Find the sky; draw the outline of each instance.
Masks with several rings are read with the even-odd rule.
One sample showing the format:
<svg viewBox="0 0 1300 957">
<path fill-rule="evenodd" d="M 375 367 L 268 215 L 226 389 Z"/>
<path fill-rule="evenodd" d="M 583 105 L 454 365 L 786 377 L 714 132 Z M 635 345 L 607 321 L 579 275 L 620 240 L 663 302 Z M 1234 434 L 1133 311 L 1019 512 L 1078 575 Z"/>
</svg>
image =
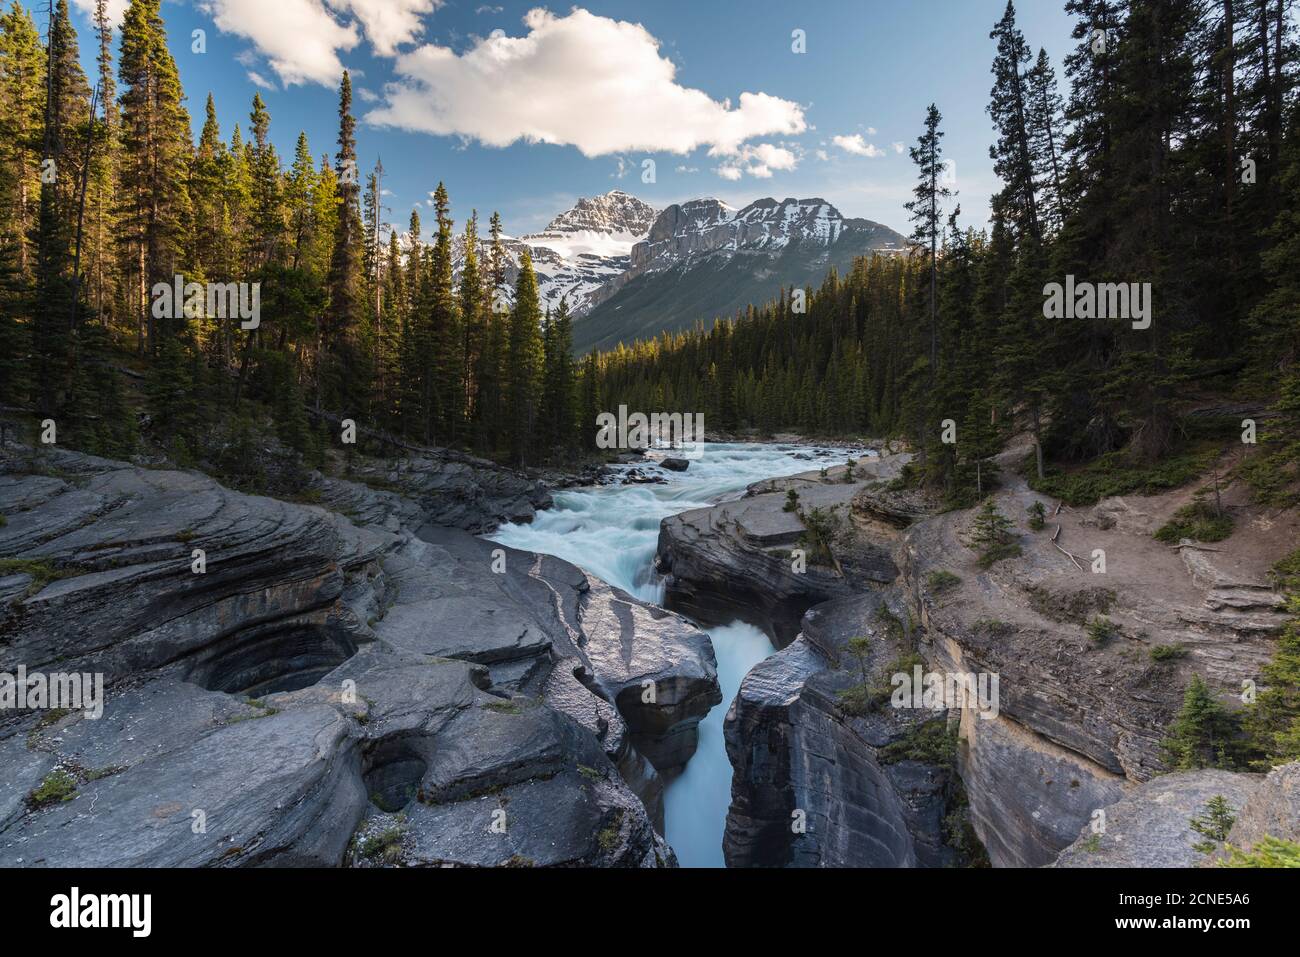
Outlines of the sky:
<svg viewBox="0 0 1300 957">
<path fill-rule="evenodd" d="M 994 46 L 988 35 L 1006 0 L 593 0 L 574 6 L 475 0 L 164 0 L 162 12 L 197 134 L 207 93 L 212 91 L 226 140 L 237 121 L 246 132 L 252 96 L 260 91 L 272 116 L 272 138 L 287 164 L 301 129 L 317 156 L 335 150 L 339 77 L 343 68 L 352 72 L 361 169 L 383 162 L 386 218 L 403 228 L 416 205 L 428 232 L 432 189 L 445 182 L 458 225 L 474 207 L 483 219 L 498 209 L 510 236 L 536 231 L 580 197 L 621 189 L 658 207 L 710 195 L 738 207 L 763 197 L 824 198 L 847 216 L 866 217 L 907 233 L 905 203 L 916 177 L 906 150 L 919 136 L 927 105 L 937 103 L 966 224 L 983 225 L 996 183 L 988 153 L 993 131 L 986 111 Z M 1073 44 L 1063 0 L 1020 0 L 1017 19 L 1034 51 L 1043 46 L 1058 68 Z M 83 62 L 93 71 L 92 0 L 72 0 Z M 119 19 L 129 0 L 109 0 L 110 13 Z"/>
</svg>

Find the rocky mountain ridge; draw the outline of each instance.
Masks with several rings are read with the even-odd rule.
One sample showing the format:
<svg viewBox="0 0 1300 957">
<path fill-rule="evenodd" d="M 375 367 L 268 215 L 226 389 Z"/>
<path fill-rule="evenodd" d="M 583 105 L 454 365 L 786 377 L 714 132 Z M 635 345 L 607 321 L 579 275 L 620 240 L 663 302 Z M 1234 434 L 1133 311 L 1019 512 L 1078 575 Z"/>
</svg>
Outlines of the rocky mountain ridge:
<svg viewBox="0 0 1300 957">
<path fill-rule="evenodd" d="M 907 250 L 906 238 L 886 227 L 865 219 L 846 218 L 826 199 L 760 199 L 738 210 L 713 197 L 692 200 L 659 210 L 619 189 L 578 200 L 573 207 L 555 216 L 542 232 L 502 239 L 508 261 L 503 301 L 509 303 L 524 250 L 532 256 L 543 308 L 555 309 L 564 298 L 575 318 L 575 345 L 581 352 L 594 346 L 605 348 L 625 339 L 683 328 L 748 304 L 764 302 L 792 284 L 819 283 L 831 265 L 845 270 L 855 257 L 874 253 L 901 254 Z M 464 256 L 464 237 L 456 237 L 452 250 L 457 274 Z M 480 239 L 479 260 L 485 259 L 490 244 Z"/>
</svg>

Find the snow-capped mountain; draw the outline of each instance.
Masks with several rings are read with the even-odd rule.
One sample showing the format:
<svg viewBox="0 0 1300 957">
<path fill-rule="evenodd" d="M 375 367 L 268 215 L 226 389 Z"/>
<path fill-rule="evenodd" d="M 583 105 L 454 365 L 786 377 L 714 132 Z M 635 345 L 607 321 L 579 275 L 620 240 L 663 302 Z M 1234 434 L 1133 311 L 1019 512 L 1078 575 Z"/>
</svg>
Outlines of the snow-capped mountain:
<svg viewBox="0 0 1300 957">
<path fill-rule="evenodd" d="M 711 197 L 672 205 L 661 211 L 618 189 L 602 195 L 583 199 L 557 216 L 540 232 L 502 240 L 508 256 L 507 283 L 512 290 L 523 250 L 530 249 L 543 308 L 556 308 L 564 297 L 574 317 L 575 346 L 583 351 L 677 330 L 769 300 L 791 285 L 819 285 L 831 265 L 847 271 L 855 257 L 873 253 L 902 253 L 908 241 L 890 228 L 868 220 L 847 218 L 825 199 L 760 199 L 739 210 Z M 464 251 L 460 237 L 454 251 L 457 272 Z M 488 255 L 488 242 L 481 242 L 480 261 Z"/>
<path fill-rule="evenodd" d="M 555 216 L 543 231 L 514 238 L 502 238 L 509 260 L 506 280 L 513 287 L 522 253 L 526 247 L 530 250 L 538 280 L 542 308 L 556 308 L 565 297 L 574 316 L 584 314 L 590 306 L 590 298 L 600 287 L 629 269 L 631 249 L 646 236 L 658 213 L 654 207 L 620 190 L 613 190 L 601 196 L 579 199 L 572 208 Z M 454 251 L 457 273 L 463 253 L 463 239 L 458 238 Z M 480 260 L 486 258 L 489 242 L 483 241 L 480 246 Z"/>
<path fill-rule="evenodd" d="M 708 198 L 671 205 L 660 213 L 643 241 L 632 247 L 628 268 L 589 295 L 585 318 L 574 326 L 575 345 L 581 350 L 613 347 L 617 342 L 654 336 L 663 331 L 674 331 L 770 300 L 792 285 L 819 285 L 831 265 L 847 271 L 854 258 L 872 253 L 895 254 L 907 251 L 907 239 L 890 228 L 866 219 L 846 218 L 825 199 L 760 199 L 738 210 L 716 199 Z"/>
</svg>

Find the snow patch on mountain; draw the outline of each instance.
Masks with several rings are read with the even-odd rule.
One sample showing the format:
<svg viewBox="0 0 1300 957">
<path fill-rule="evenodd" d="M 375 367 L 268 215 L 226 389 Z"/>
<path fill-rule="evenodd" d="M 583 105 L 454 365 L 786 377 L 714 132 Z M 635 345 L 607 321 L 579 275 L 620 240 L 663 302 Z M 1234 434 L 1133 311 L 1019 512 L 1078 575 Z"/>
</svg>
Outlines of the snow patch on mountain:
<svg viewBox="0 0 1300 957">
<path fill-rule="evenodd" d="M 542 232 L 502 240 L 508 260 L 506 299 L 511 299 L 523 251 L 530 250 L 538 281 L 539 295 L 543 309 L 554 309 L 566 298 L 571 314 L 581 315 L 590 307 L 593 294 L 610 280 L 628 270 L 632 248 L 646 237 L 659 212 L 654 207 L 620 190 L 612 190 L 601 196 L 579 199 L 573 207 L 555 217 Z M 458 275 L 464 251 L 464 239 L 458 239 L 454 252 L 454 265 Z M 490 241 L 480 240 L 479 258 L 484 261 L 490 249 Z"/>
</svg>

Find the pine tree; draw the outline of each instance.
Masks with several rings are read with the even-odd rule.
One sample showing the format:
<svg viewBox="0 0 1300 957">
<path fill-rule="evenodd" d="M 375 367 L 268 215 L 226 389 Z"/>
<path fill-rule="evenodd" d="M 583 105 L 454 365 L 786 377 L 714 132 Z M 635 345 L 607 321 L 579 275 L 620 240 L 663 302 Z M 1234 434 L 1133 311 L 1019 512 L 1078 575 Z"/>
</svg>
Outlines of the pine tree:
<svg viewBox="0 0 1300 957">
<path fill-rule="evenodd" d="M 1185 692 L 1182 708 L 1169 728 L 1169 736 L 1162 742 L 1166 760 L 1172 770 L 1189 770 L 1209 767 L 1229 769 L 1234 765 L 1229 755 L 1235 749 L 1234 738 L 1236 734 L 1235 720 L 1214 697 L 1200 675 L 1194 675 Z"/>
<path fill-rule="evenodd" d="M 36 407 L 38 414 L 49 416 L 62 412 L 64 403 L 71 399 L 75 361 L 73 341 L 78 293 L 74 265 L 74 232 L 82 156 L 76 148 L 77 131 L 88 134 L 87 86 L 80 64 L 76 36 L 70 22 L 66 0 L 59 0 L 52 6 L 47 52 L 47 84 L 42 145 L 42 168 L 37 228 L 35 288 L 36 300 L 32 339 L 35 361 Z"/>
<path fill-rule="evenodd" d="M 34 240 L 41 188 L 39 173 L 47 91 L 46 52 L 35 23 L 19 2 L 15 0 L 0 20 L 0 186 L 4 186 L 7 202 L 0 205 L 0 223 L 3 227 L 3 237 L 11 244 L 16 256 L 15 264 L 19 277 L 30 278 L 35 260 Z"/>
<path fill-rule="evenodd" d="M 1253 742 L 1264 757 L 1259 763 L 1264 767 L 1300 760 L 1300 593 L 1292 593 L 1287 601 L 1290 619 L 1282 631 L 1270 662 L 1263 667 L 1261 677 L 1264 686 L 1246 715 L 1245 726 Z"/>
<path fill-rule="evenodd" d="M 1056 75 L 1046 51 L 1040 48 L 1035 65 L 1026 75 L 1027 119 L 1029 130 L 1029 143 L 1034 162 L 1035 187 L 1041 197 L 1041 213 L 1046 225 L 1054 230 L 1059 229 L 1064 220 L 1063 160 L 1061 154 L 1064 138 L 1062 122 L 1063 102 L 1057 88 Z"/>
<path fill-rule="evenodd" d="M 460 281 L 457 303 L 462 333 L 460 353 L 461 362 L 460 377 L 463 387 L 461 401 L 466 417 L 466 427 L 473 431 L 479 420 L 477 405 L 477 379 L 487 332 L 483 283 L 478 264 L 478 248 L 477 215 L 476 210 L 467 221 L 464 234 Z"/>
<path fill-rule="evenodd" d="M 556 312 L 549 316 L 544 333 L 544 382 L 541 406 L 541 421 L 546 440 L 545 447 L 547 452 L 560 451 L 562 457 L 571 454 L 577 448 L 575 415 L 576 393 L 576 372 L 572 354 L 572 322 L 566 299 L 562 297 Z"/>
<path fill-rule="evenodd" d="M 309 267 L 310 250 L 315 221 L 313 206 L 313 194 L 317 188 L 318 180 L 306 134 L 300 131 L 296 144 L 294 160 L 285 182 L 285 201 L 291 251 L 290 265 L 294 268 Z"/>
<path fill-rule="evenodd" d="M 352 90 L 349 72 L 344 70 L 340 89 L 338 149 L 334 158 L 339 203 L 330 258 L 328 279 L 329 301 L 322 327 L 322 363 L 326 370 L 321 382 L 325 405 L 358 414 L 364 411 L 369 377 L 363 347 L 363 325 L 362 254 L 364 238 L 359 205 L 360 187 L 355 138 L 355 120 L 352 114 Z"/>
<path fill-rule="evenodd" d="M 535 275 L 529 251 L 525 248 L 521 255 L 519 274 L 515 288 L 514 306 L 510 314 L 508 335 L 507 384 L 508 405 L 506 423 L 512 460 L 520 466 L 534 459 L 540 401 L 543 352 L 541 333 L 541 315 Z"/>
<path fill-rule="evenodd" d="M 117 178 L 119 166 L 120 128 L 112 50 L 112 27 L 108 19 L 107 0 L 96 0 L 94 20 L 98 44 L 98 99 L 103 111 L 102 128 L 95 135 L 99 147 L 94 153 L 88 260 L 89 293 L 94 315 L 102 325 L 108 325 L 116 305 L 117 293 L 114 270 L 116 222 L 114 212 L 116 204 Z"/>
<path fill-rule="evenodd" d="M 1031 59 L 1029 48 L 1016 24 L 1014 3 L 1009 0 L 1003 17 L 989 35 L 997 42 L 997 53 L 992 70 L 995 80 L 988 109 L 998 134 L 997 142 L 990 149 L 990 158 L 994 160 L 995 171 L 1004 182 L 1011 219 L 1018 232 L 1037 238 L 1042 236 L 1035 192 L 1034 158 L 1030 134 L 1028 92 L 1023 66 Z"/>
<path fill-rule="evenodd" d="M 269 135 L 270 115 L 259 93 L 255 93 L 250 114 L 251 148 L 250 170 L 252 187 L 252 224 L 256 238 L 254 256 L 251 266 L 255 269 L 262 268 L 275 259 L 281 242 L 284 223 L 280 179 L 280 161 Z"/>
<path fill-rule="evenodd" d="M 159 342 L 150 303 L 150 291 L 156 282 L 171 283 L 178 270 L 188 200 L 180 172 L 187 168 L 190 149 L 189 118 L 182 105 L 183 93 L 174 60 L 168 50 L 164 26 L 159 13 L 160 0 L 134 0 L 126 10 L 120 34 L 120 61 L 122 141 L 120 230 L 124 256 L 124 272 L 130 279 L 129 307 L 137 321 L 137 350 L 153 355 Z"/>
<path fill-rule="evenodd" d="M 946 171 L 942 156 L 941 139 L 944 135 L 939 128 L 942 116 L 933 102 L 927 110 L 924 132 L 910 152 L 911 158 L 918 168 L 919 181 L 913 191 L 914 199 L 904 205 L 910 214 L 914 229 L 911 238 L 914 243 L 929 249 L 930 372 L 932 385 L 938 366 L 938 326 L 937 321 L 938 299 L 937 284 L 938 262 L 937 252 L 942 232 L 942 201 L 952 196 L 952 191 L 941 182 Z"/>
<path fill-rule="evenodd" d="M 454 444 L 463 431 L 462 419 L 464 388 L 462 377 L 463 363 L 463 339 L 453 280 L 452 245 L 453 240 L 448 195 L 443 183 L 439 183 L 433 194 L 438 231 L 431 253 L 428 277 L 429 289 L 427 304 L 432 349 L 428 366 L 433 388 L 431 411 L 433 418 L 430 435 L 447 444 Z"/>
</svg>

